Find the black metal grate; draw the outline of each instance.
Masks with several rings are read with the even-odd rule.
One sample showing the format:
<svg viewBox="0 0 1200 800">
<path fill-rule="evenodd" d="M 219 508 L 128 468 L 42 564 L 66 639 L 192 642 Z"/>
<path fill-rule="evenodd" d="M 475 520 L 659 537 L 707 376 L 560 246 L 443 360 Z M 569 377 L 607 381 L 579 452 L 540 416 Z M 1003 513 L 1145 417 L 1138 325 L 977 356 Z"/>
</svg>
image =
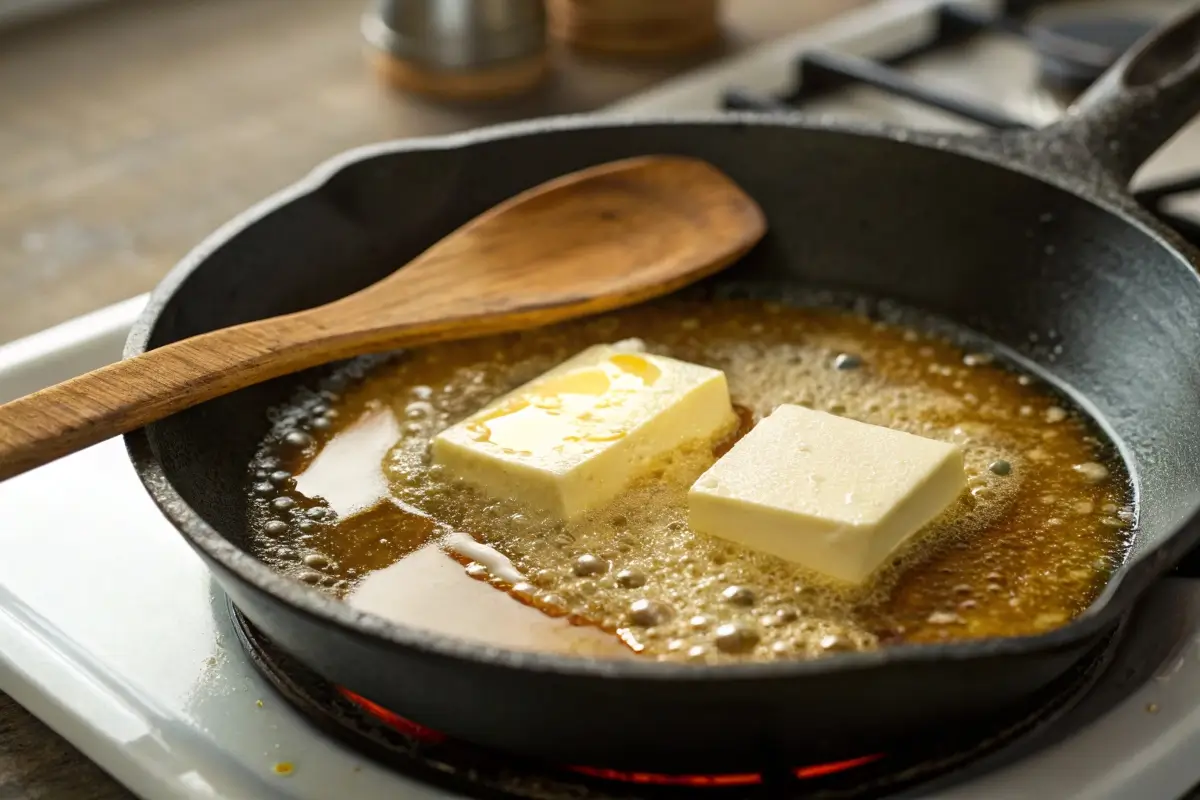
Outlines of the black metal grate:
<svg viewBox="0 0 1200 800">
<path fill-rule="evenodd" d="M 999 17 L 989 17 L 951 3 L 938 6 L 936 24 L 931 38 L 908 50 L 885 59 L 875 60 L 817 48 L 802 53 L 797 60 L 797 79 L 795 89 L 781 96 L 773 96 L 734 86 L 725 92 L 724 105 L 728 110 L 782 111 L 799 109 L 804 103 L 833 91 L 857 84 L 870 86 L 956 115 L 989 127 L 1000 128 L 1029 128 L 1028 123 L 974 98 L 951 94 L 915 81 L 900 70 L 903 65 L 920 57 L 964 42 L 981 31 L 992 30 L 1018 31 L 1026 27 L 1008 10 Z M 1008 3 L 1009 8 L 1020 4 Z"/>
<path fill-rule="evenodd" d="M 727 89 L 722 102 L 727 110 L 772 111 L 800 111 L 807 102 L 854 85 L 867 86 L 993 129 L 1031 129 L 1034 125 L 980 98 L 947 91 L 916 80 L 902 70 L 904 65 L 924 56 L 967 42 L 981 33 L 1001 33 L 1024 43 L 1039 54 L 1043 81 L 1059 92 L 1078 93 L 1116 59 L 1150 25 L 1130 19 L 1123 29 L 1111 24 L 1111 20 L 1083 16 L 1077 25 L 1044 25 L 1029 21 L 1030 12 L 1047 4 L 1046 0 L 1010 0 L 994 15 L 948 1 L 936 8 L 936 23 L 930 38 L 905 51 L 882 59 L 871 59 L 814 47 L 797 57 L 795 88 L 781 95 L 771 95 L 735 86 Z M 1135 194 L 1140 202 L 1194 244 L 1200 245 L 1200 222 L 1168 211 L 1167 204 L 1175 197 L 1200 190 L 1200 174 L 1188 174 L 1141 189 Z M 1086 30 L 1093 40 L 1072 34 Z"/>
</svg>

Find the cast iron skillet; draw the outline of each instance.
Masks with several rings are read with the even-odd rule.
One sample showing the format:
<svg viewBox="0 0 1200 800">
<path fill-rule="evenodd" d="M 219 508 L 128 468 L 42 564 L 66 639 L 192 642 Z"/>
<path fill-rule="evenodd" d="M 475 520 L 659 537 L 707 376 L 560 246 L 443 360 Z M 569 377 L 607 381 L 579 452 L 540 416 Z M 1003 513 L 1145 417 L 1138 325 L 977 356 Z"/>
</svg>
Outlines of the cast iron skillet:
<svg viewBox="0 0 1200 800">
<path fill-rule="evenodd" d="M 713 667 L 593 661 L 497 650 L 391 624 L 274 572 L 247 553 L 243 482 L 248 461 L 267 428 L 266 410 L 317 373 L 287 377 L 207 403 L 127 436 L 130 455 L 151 496 L 207 563 L 238 607 L 269 637 L 330 679 L 421 723 L 475 743 L 561 762 L 708 772 L 857 754 L 1000 709 L 1060 675 L 1109 633 L 1142 591 L 1200 539 L 1200 288 L 1193 251 L 1130 199 L 1124 187 L 1136 168 L 1200 109 L 1200 9 L 1195 9 L 1132 52 L 1085 96 L 1065 121 L 1040 132 L 964 137 L 817 122 L 790 115 L 753 115 L 624 122 L 602 116 L 539 121 L 432 140 L 409 140 L 353 151 L 231 222 L 196 249 L 158 287 L 126 346 L 129 355 L 211 329 L 312 306 L 365 287 L 487 207 L 529 186 L 587 165 L 640 154 L 679 153 L 711 160 L 756 198 L 768 215 L 770 231 L 761 246 L 720 280 L 844 287 L 895 299 L 973 327 L 1030 361 L 1085 401 L 1116 437 L 1136 478 L 1141 513 L 1131 558 L 1087 612 L 1065 627 L 1041 636 L 938 645 L 902 646 L 808 662 Z"/>
</svg>

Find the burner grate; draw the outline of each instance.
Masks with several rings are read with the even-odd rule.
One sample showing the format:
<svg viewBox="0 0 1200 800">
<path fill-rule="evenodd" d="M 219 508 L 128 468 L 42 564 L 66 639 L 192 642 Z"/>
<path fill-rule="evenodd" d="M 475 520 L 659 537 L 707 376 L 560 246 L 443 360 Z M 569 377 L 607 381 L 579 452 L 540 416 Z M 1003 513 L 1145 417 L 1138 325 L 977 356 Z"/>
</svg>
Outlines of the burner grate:
<svg viewBox="0 0 1200 800">
<path fill-rule="evenodd" d="M 732 87 L 724 93 L 723 105 L 728 110 L 769 111 L 795 110 L 810 100 L 852 85 L 861 84 L 949 112 L 967 120 L 998 129 L 1028 129 L 1030 124 L 979 100 L 932 88 L 910 78 L 898 68 L 917 58 L 966 41 L 977 33 L 988 30 L 1000 30 L 1021 34 L 1027 27 L 1006 13 L 994 18 L 951 3 L 937 7 L 937 23 L 930 39 L 889 58 L 874 60 L 818 48 L 802 53 L 796 62 L 796 89 L 785 95 L 777 97 L 739 87 Z"/>
<path fill-rule="evenodd" d="M 1031 22 L 1026 17 L 1046 0 L 1010 0 L 994 15 L 949 1 L 936 7 L 936 23 L 928 39 L 905 51 L 886 58 L 872 59 L 817 48 L 804 52 L 797 59 L 795 89 L 777 96 L 734 86 L 726 90 L 721 101 L 726 110 L 781 112 L 800 110 L 807 103 L 835 91 L 856 85 L 867 86 L 995 130 L 1032 129 L 1036 125 L 989 104 L 985 100 L 932 87 L 907 75 L 901 68 L 919 57 L 961 44 L 982 33 L 1001 33 L 1028 44 L 1039 54 L 1039 79 L 1046 88 L 1071 95 L 1078 94 L 1095 80 L 1129 47 L 1154 26 L 1143 19 L 1085 15 L 1043 24 Z M 1200 190 L 1200 175 L 1193 173 L 1140 189 L 1135 196 L 1145 206 L 1192 243 L 1200 246 L 1200 222 L 1167 210 L 1172 198 Z"/>
<path fill-rule="evenodd" d="M 986 126 L 1001 129 L 1033 127 L 1030 123 L 974 98 L 956 96 L 911 80 L 899 68 L 917 58 L 969 41 L 972 37 L 985 32 L 1004 33 L 1029 44 L 1039 55 L 1042 82 L 1059 89 L 1078 92 L 1091 83 L 1152 26 L 1141 20 L 1108 19 L 1040 25 L 1026 22 L 1025 15 L 1046 0 L 1009 0 L 998 14 L 988 14 L 950 1 L 935 7 L 936 20 L 931 37 L 913 47 L 886 58 L 872 60 L 817 48 L 801 53 L 797 61 L 797 87 L 787 95 L 773 96 L 733 86 L 724 94 L 723 105 L 728 110 L 791 111 L 811 100 L 835 90 L 860 83 L 949 112 Z"/>
<path fill-rule="evenodd" d="M 699 794 L 714 798 L 824 798 L 830 800 L 885 797 L 929 783 L 959 781 L 1013 760 L 1036 745 L 1033 733 L 1046 731 L 1086 696 L 1110 662 L 1120 636 L 1114 633 L 1090 656 L 1029 702 L 1003 719 L 991 721 L 972 737 L 956 729 L 952 741 L 928 742 L 918 752 L 902 748 L 887 754 L 874 753 L 833 763 L 799 765 L 731 775 L 671 775 L 623 772 L 594 766 L 561 767 L 523 760 L 458 741 L 408 720 L 322 678 L 271 643 L 230 603 L 233 628 L 255 667 L 295 707 L 322 730 L 377 761 L 415 779 L 479 798 L 523 798 L 527 800 L 632 800 L 694 798 Z"/>
</svg>

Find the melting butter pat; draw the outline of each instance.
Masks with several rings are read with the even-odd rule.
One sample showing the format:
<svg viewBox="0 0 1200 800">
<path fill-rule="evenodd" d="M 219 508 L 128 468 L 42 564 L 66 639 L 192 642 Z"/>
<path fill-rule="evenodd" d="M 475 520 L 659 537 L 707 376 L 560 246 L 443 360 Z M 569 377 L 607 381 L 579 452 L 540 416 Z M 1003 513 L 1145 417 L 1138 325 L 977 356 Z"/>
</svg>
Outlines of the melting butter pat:
<svg viewBox="0 0 1200 800">
<path fill-rule="evenodd" d="M 439 434 L 432 443 L 433 462 L 495 497 L 511 498 L 566 520 L 612 499 L 661 457 L 693 440 L 711 441 L 736 424 L 723 371 L 646 353 L 640 340 L 627 340 L 611 345 L 593 346 Z"/>
<path fill-rule="evenodd" d="M 782 405 L 760 423 L 696 481 L 689 491 L 690 526 L 695 530 L 752 547 L 846 582 L 862 583 L 908 538 L 932 521 L 960 496 L 966 485 L 962 451 L 954 445 L 797 406 Z"/>
</svg>

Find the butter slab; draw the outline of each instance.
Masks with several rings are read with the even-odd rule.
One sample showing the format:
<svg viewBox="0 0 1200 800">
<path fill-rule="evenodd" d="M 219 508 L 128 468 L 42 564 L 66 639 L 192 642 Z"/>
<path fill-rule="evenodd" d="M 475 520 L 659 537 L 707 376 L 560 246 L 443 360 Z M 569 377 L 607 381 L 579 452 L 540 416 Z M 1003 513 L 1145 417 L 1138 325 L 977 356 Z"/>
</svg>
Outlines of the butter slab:
<svg viewBox="0 0 1200 800">
<path fill-rule="evenodd" d="M 571 519 L 612 499 L 664 455 L 694 440 L 713 439 L 736 424 L 723 371 L 647 353 L 639 340 L 628 340 L 611 345 L 594 345 L 439 434 L 432 443 L 433 461 L 493 497 L 513 499 L 563 519 Z"/>
<path fill-rule="evenodd" d="M 882 565 L 900 545 L 941 514 L 966 488 L 963 453 L 954 445 L 793 405 L 783 405 L 763 420 L 697 480 L 689 491 L 689 518 L 692 529 L 774 555 L 845 582 L 862 583 Z"/>
</svg>

